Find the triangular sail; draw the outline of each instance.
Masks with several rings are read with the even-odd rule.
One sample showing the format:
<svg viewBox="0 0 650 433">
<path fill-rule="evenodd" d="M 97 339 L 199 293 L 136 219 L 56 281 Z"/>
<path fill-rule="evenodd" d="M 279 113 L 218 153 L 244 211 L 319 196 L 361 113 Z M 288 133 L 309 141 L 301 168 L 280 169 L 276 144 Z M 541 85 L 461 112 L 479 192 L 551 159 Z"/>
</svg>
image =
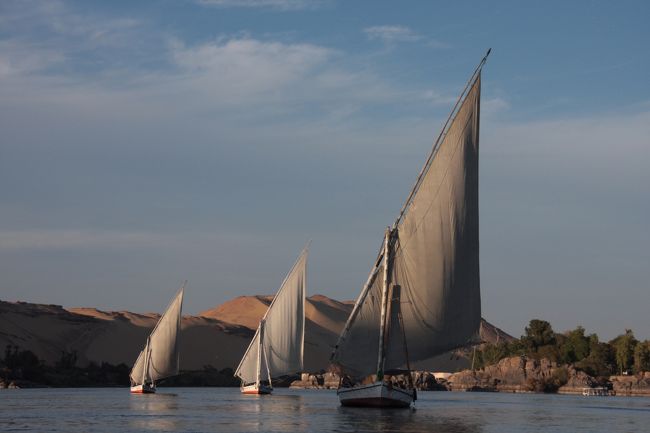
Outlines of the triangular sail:
<svg viewBox="0 0 650 433">
<path fill-rule="evenodd" d="M 467 95 L 428 169 L 405 214 L 394 231 L 395 241 L 391 285 L 400 285 L 402 292 L 401 310 L 411 361 L 422 360 L 468 343 L 478 332 L 481 314 L 480 295 L 479 251 L 478 162 L 480 88 L 480 74 Z"/>
<path fill-rule="evenodd" d="M 137 384 L 141 384 L 144 375 L 145 381 L 155 381 L 178 374 L 179 366 L 178 335 L 180 334 L 182 305 L 184 288 L 181 288 L 160 319 L 149 337 L 149 356 L 142 350 L 134 365 L 130 375 L 132 381 Z"/>
<path fill-rule="evenodd" d="M 140 385 L 144 382 L 150 380 L 145 369 L 145 350 L 142 350 L 140 353 L 133 366 L 130 374 L 130 378 L 132 383 Z"/>
<path fill-rule="evenodd" d="M 466 344 L 471 341 L 478 331 L 480 318 L 479 243 L 478 220 L 478 160 L 480 97 L 480 70 L 485 58 L 470 82 L 468 91 L 448 128 L 443 130 L 444 136 L 432 154 L 390 233 L 388 294 L 391 298 L 384 342 L 385 370 L 406 366 L 406 347 L 410 361 L 422 360 Z M 383 265 L 382 251 L 369 278 L 367 289 L 358 300 L 331 358 L 334 367 L 347 375 L 359 378 L 376 372 L 383 283 L 380 269 Z"/>
<path fill-rule="evenodd" d="M 243 357 L 235 373 L 245 383 L 253 383 L 257 381 L 258 369 L 264 379 L 270 372 L 271 378 L 302 371 L 303 367 L 304 333 L 305 322 L 304 315 L 304 310 L 306 283 L 306 269 L 308 252 L 306 248 L 301 254 L 282 284 L 264 317 L 261 324 Z M 260 346 L 264 353 L 258 354 Z M 258 365 L 260 359 L 262 364 Z M 260 345 L 260 335 L 262 340 Z"/>
<path fill-rule="evenodd" d="M 381 308 L 383 264 L 380 264 L 370 277 L 366 291 L 361 294 L 353 312 L 340 338 L 331 360 L 333 364 L 349 375 L 355 377 L 361 377 L 376 372 L 377 360 L 379 345 L 379 328 Z"/>
<path fill-rule="evenodd" d="M 260 331 L 259 326 L 256 332 L 235 373 L 236 376 L 240 377 L 243 382 L 247 384 L 254 383 L 258 380 L 258 362 Z M 264 372 L 264 366 L 260 365 L 260 371 Z M 262 375 L 262 378 L 266 380 L 264 377 L 266 375 Z"/>
</svg>

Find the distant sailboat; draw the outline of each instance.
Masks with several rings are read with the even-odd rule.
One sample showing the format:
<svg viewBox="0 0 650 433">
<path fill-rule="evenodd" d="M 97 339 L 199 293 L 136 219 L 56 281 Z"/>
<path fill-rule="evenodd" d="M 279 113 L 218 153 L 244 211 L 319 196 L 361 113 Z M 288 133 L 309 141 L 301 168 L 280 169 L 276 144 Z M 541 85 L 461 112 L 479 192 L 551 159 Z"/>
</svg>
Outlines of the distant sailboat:
<svg viewBox="0 0 650 433">
<path fill-rule="evenodd" d="M 131 385 L 131 393 L 155 393 L 155 388 L 156 381 L 179 374 L 179 366 L 178 336 L 181 328 L 181 317 L 182 305 L 185 283 L 171 302 L 147 339 L 145 347 L 140 353 L 130 373 Z"/>
<path fill-rule="evenodd" d="M 337 394 L 343 406 L 394 407 L 409 407 L 417 398 L 411 374 L 410 362 L 425 359 L 468 344 L 477 338 L 481 318 L 479 258 L 478 157 L 481 71 L 490 50 L 474 72 L 453 109 L 395 223 L 387 228 L 382 246 L 374 266 L 340 336 L 331 358 L 333 370 L 342 376 Z"/>
<path fill-rule="evenodd" d="M 308 251 L 308 246 L 302 252 L 288 274 L 259 324 L 254 337 L 246 351 L 235 373 L 241 380 L 241 392 L 245 394 L 270 394 L 272 390 L 272 378 L 302 371 L 303 367 L 303 351 L 304 347 L 306 270 Z"/>
</svg>

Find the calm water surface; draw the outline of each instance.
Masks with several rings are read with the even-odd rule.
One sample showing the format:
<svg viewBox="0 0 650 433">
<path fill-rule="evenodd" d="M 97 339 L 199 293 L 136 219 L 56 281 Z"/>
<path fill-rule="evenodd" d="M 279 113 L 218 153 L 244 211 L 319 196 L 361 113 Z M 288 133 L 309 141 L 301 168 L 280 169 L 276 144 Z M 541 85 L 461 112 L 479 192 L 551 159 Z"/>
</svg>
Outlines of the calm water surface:
<svg viewBox="0 0 650 433">
<path fill-rule="evenodd" d="M 340 407 L 335 392 L 323 390 L 300 390 L 276 389 L 274 396 L 242 396 L 237 389 L 213 388 L 162 388 L 157 395 L 130 395 L 127 389 L 29 389 L 0 391 L 0 431 L 73 432 L 279 432 L 434 432 L 475 433 L 484 432 L 650 432 L 650 399 L 641 398 L 483 393 L 421 392 L 415 410 L 395 409 L 391 410 L 347 408 Z"/>
</svg>

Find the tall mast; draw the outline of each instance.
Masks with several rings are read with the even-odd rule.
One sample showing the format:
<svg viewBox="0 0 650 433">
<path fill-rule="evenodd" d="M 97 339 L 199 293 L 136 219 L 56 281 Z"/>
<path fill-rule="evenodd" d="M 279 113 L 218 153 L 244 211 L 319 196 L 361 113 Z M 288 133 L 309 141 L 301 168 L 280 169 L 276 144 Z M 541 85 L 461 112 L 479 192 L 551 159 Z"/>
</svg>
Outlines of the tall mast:
<svg viewBox="0 0 650 433">
<path fill-rule="evenodd" d="M 261 371 L 261 366 L 263 346 L 263 339 L 264 321 L 263 319 L 260 323 L 259 328 L 258 351 L 257 368 L 257 372 L 256 383 L 259 388 L 260 381 Z"/>
<path fill-rule="evenodd" d="M 389 247 L 391 231 L 389 226 L 385 233 L 383 257 L 384 257 L 384 264 L 383 281 L 382 292 L 379 339 L 379 347 L 377 365 L 377 380 L 383 380 L 383 372 L 385 352 L 385 343 L 384 338 L 386 326 L 386 318 L 388 299 L 389 251 Z"/>
<path fill-rule="evenodd" d="M 266 371 L 268 380 L 268 385 L 272 387 L 272 383 L 270 370 L 268 357 L 265 348 L 263 348 L 264 350 L 264 362 L 266 367 Z"/>
<path fill-rule="evenodd" d="M 147 375 L 149 364 L 149 349 L 150 337 L 147 337 L 147 340 L 144 353 L 144 366 L 142 376 L 142 383 L 144 386 Z"/>
</svg>

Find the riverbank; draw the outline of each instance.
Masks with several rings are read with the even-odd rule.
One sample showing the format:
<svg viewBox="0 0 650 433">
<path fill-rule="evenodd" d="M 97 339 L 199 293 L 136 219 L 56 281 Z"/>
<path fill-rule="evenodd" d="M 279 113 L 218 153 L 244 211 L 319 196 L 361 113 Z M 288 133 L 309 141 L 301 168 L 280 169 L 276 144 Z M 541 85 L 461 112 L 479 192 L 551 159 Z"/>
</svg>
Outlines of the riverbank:
<svg viewBox="0 0 650 433">
<path fill-rule="evenodd" d="M 593 388 L 604 387 L 611 391 L 611 395 L 650 397 L 650 371 L 634 375 L 599 377 L 593 377 L 571 365 L 559 365 L 546 359 L 537 359 L 517 356 L 504 359 L 495 364 L 476 370 L 465 370 L 455 373 L 440 374 L 424 371 L 413 371 L 412 376 L 413 382 L 418 390 L 423 391 L 503 392 L 514 393 L 551 393 L 581 395 L 584 388 Z M 320 374 L 303 373 L 300 379 L 291 383 L 291 388 L 312 389 L 337 389 L 340 379 L 338 375 L 329 372 Z M 397 376 L 395 380 L 405 382 L 405 378 Z"/>
</svg>

